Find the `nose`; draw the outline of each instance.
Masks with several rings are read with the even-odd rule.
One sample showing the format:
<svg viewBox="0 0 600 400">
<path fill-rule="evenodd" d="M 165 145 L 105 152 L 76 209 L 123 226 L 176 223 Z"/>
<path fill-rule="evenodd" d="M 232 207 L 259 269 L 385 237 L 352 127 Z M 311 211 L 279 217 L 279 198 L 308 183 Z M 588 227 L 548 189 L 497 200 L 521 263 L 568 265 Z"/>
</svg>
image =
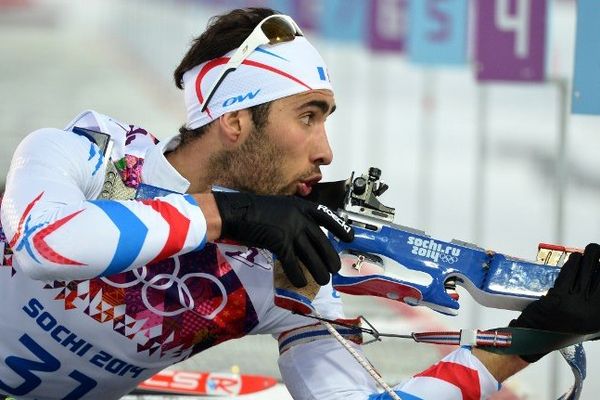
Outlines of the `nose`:
<svg viewBox="0 0 600 400">
<path fill-rule="evenodd" d="M 333 154 L 330 146 L 328 140 L 326 130 L 323 128 L 319 133 L 317 137 L 317 142 L 315 146 L 315 150 L 312 157 L 311 162 L 316 165 L 330 165 L 333 159 Z"/>
</svg>

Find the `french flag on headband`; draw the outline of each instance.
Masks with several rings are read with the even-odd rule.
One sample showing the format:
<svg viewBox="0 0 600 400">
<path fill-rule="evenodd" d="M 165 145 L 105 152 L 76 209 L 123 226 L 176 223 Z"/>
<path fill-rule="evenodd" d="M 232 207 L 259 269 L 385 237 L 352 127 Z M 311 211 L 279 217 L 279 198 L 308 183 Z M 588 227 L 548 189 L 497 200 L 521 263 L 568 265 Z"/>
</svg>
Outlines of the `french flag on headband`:
<svg viewBox="0 0 600 400">
<path fill-rule="evenodd" d="M 317 69 L 318 74 L 321 81 L 325 81 L 330 82 L 330 78 L 328 72 L 326 68 L 321 66 L 318 66 Z"/>
</svg>

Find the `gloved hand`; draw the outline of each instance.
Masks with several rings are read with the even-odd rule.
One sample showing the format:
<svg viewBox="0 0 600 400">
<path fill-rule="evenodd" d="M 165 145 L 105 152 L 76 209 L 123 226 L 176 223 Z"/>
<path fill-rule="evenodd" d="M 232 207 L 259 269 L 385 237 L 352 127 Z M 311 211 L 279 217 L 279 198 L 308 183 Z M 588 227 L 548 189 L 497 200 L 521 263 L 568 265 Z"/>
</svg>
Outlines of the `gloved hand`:
<svg viewBox="0 0 600 400">
<path fill-rule="evenodd" d="M 579 253 L 572 253 L 568 260 L 563 266 L 553 286 L 546 295 L 528 305 L 517 319 L 511 321 L 509 326 L 529 328 L 560 332 L 583 334 L 587 334 L 600 331 L 600 245 L 593 243 L 586 246 L 583 255 Z M 522 359 L 528 362 L 535 362 L 548 353 L 531 355 L 520 355 Z"/>
<path fill-rule="evenodd" d="M 353 240 L 354 230 L 328 208 L 293 196 L 264 196 L 245 193 L 213 192 L 222 222 L 221 237 L 234 240 L 244 245 L 264 248 L 273 252 L 280 261 L 289 280 L 295 287 L 302 287 L 308 284 L 300 266 L 299 260 L 305 265 L 318 284 L 324 285 L 329 282 L 330 274 L 338 272 L 342 264 L 338 255 L 319 226 L 323 226 L 341 240 L 348 242 Z"/>
</svg>

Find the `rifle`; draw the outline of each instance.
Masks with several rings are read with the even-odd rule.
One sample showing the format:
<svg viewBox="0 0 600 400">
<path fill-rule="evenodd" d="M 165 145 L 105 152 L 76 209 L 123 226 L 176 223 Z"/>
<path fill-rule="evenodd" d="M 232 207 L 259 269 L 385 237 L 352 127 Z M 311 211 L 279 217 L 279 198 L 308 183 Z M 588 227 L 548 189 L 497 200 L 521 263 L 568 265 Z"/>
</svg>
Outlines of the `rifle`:
<svg viewBox="0 0 600 400">
<path fill-rule="evenodd" d="M 378 199 L 389 187 L 380 180 L 381 170 L 371 167 L 367 173 L 356 177 L 354 172 L 348 180 L 322 184 L 311 195 L 310 199 L 337 210 L 339 215 L 355 229 L 355 239 L 350 243 L 344 243 L 329 235 L 331 243 L 340 256 L 342 265 L 340 271 L 332 277 L 333 288 L 343 293 L 381 297 L 403 302 L 412 306 L 422 305 L 446 315 L 457 315 L 459 308 L 457 286 L 461 286 L 480 304 L 487 307 L 519 311 L 544 294 L 551 288 L 563 264 L 573 252 L 583 250 L 548 244 L 539 244 L 537 261 L 529 261 L 484 249 L 474 244 L 458 240 L 446 241 L 433 238 L 422 231 L 393 223 L 396 209 L 382 204 Z M 519 328 L 499 328 L 491 331 L 463 330 L 459 334 L 447 333 L 438 341 L 432 340 L 432 334 L 382 335 L 372 329 L 362 331 L 380 336 L 410 337 L 417 341 L 434 343 L 478 345 L 494 352 L 508 354 L 533 354 L 559 349 L 575 375 L 575 384 L 561 399 L 578 399 L 586 372 L 585 352 L 581 343 L 599 335 L 576 335 Z M 305 315 L 315 314 L 311 302 L 318 289 L 318 285 L 309 283 L 308 287 L 298 290 L 289 285 L 283 285 L 275 273 L 275 304 Z"/>
</svg>

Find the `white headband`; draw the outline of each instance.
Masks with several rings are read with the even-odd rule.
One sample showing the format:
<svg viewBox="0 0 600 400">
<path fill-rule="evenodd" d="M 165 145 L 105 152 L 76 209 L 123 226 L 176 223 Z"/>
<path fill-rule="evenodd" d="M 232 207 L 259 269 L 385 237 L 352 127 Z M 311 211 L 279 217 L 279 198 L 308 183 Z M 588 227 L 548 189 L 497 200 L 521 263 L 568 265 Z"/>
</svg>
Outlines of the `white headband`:
<svg viewBox="0 0 600 400">
<path fill-rule="evenodd" d="M 317 51 L 304 37 L 298 36 L 292 41 L 270 46 L 260 46 L 237 69 L 226 76 L 212 98 L 205 112 L 200 111 L 204 100 L 213 83 L 230 58 L 237 49 L 232 50 L 224 56 L 199 65 L 186 72 L 183 76 L 184 93 L 187 112 L 187 129 L 195 129 L 211 122 L 225 113 L 247 108 L 309 90 L 320 89 L 332 89 L 325 63 Z"/>
</svg>

